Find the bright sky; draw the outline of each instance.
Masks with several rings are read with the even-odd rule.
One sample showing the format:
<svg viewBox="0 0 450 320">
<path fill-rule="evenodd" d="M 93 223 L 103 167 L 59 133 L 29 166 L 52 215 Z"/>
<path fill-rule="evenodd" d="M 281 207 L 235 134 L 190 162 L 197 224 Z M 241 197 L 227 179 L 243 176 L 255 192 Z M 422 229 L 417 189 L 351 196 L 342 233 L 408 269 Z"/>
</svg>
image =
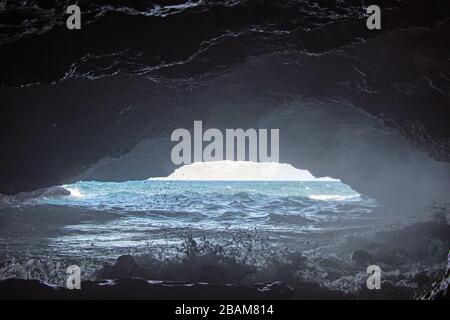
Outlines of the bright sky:
<svg viewBox="0 0 450 320">
<path fill-rule="evenodd" d="M 339 181 L 329 177 L 315 178 L 309 171 L 298 169 L 289 164 L 283 163 L 261 163 L 246 161 L 232 161 L 227 160 L 223 161 L 203 162 L 196 162 L 192 164 L 183 166 L 177 169 L 167 177 L 149 178 L 157 180 L 212 180 L 216 181 L 221 180 L 233 180 L 270 181 Z"/>
</svg>

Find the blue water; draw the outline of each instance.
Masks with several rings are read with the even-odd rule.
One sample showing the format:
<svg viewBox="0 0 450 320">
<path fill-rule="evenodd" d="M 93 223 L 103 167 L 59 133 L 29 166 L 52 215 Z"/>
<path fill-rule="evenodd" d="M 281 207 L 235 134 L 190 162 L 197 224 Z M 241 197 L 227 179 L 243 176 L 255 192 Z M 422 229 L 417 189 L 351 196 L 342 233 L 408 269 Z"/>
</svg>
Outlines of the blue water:
<svg viewBox="0 0 450 320">
<path fill-rule="evenodd" d="M 229 181 L 175 181 L 145 180 L 141 181 L 111 182 L 84 181 L 62 186 L 72 193 L 65 196 L 40 197 L 19 207 L 0 209 L 0 219 L 6 221 L 1 228 L 8 237 L 0 240 L 10 249 L 38 251 L 47 247 L 70 256 L 86 252 L 91 256 L 114 256 L 141 247 L 154 247 L 169 246 L 180 242 L 180 235 L 206 236 L 210 239 L 220 238 L 226 232 L 232 230 L 250 230 L 256 228 L 267 235 L 273 243 L 284 247 L 294 244 L 301 234 L 313 234 L 361 227 L 371 223 L 378 207 L 375 200 L 362 196 L 343 183 L 336 181 L 295 182 Z"/>
<path fill-rule="evenodd" d="M 147 180 L 143 181 L 111 182 L 100 182 L 90 181 L 63 186 L 71 192 L 70 196 L 40 199 L 39 204 L 45 204 L 74 207 L 102 211 L 121 213 L 131 220 L 135 213 L 140 217 L 147 216 L 149 221 L 163 221 L 165 225 L 170 224 L 183 225 L 187 223 L 195 223 L 205 228 L 214 228 L 224 222 L 235 225 L 248 227 L 257 225 L 275 229 L 296 226 L 314 227 L 319 222 L 369 213 L 376 205 L 374 200 L 362 197 L 348 186 L 338 181 L 290 182 L 232 181 L 168 181 Z"/>
</svg>

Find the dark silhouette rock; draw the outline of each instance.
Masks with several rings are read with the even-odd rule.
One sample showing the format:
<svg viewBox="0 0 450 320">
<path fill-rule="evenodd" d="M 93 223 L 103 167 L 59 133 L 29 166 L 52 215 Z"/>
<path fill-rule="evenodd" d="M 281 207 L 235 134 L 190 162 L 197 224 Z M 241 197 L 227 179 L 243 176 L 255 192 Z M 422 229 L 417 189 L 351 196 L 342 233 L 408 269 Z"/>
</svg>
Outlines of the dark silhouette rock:
<svg viewBox="0 0 450 320">
<path fill-rule="evenodd" d="M 41 197 L 52 197 L 63 196 L 67 196 L 71 194 L 72 193 L 68 190 L 62 187 L 58 186 L 54 187 L 51 187 L 45 190 L 41 195 Z"/>
<path fill-rule="evenodd" d="M 225 278 L 226 276 L 224 269 L 221 267 L 216 265 L 212 265 L 208 264 L 209 265 L 206 265 L 201 268 L 200 279 L 201 282 L 210 282 L 212 283 L 217 282 Z"/>
<path fill-rule="evenodd" d="M 369 253 L 367 251 L 361 250 L 357 250 L 352 253 L 352 260 L 356 265 L 361 266 L 366 266 L 370 265 L 373 261 L 373 256 Z"/>
<path fill-rule="evenodd" d="M 431 280 L 429 276 L 424 273 L 419 273 L 415 275 L 413 279 L 413 282 L 417 283 L 418 287 L 420 288 L 424 288 L 430 284 L 431 282 Z"/>
<path fill-rule="evenodd" d="M 320 102 L 312 108 L 322 108 L 325 101 L 346 101 L 333 108 L 347 115 L 346 105 L 361 109 L 396 129 L 438 160 L 450 161 L 447 82 L 441 73 L 448 68 L 448 59 L 442 59 L 442 53 L 447 52 L 448 6 L 443 0 L 428 6 L 427 1 L 389 1 L 382 6 L 388 11 L 383 29 L 375 33 L 361 27 L 360 3 L 349 1 L 338 4 L 325 0 L 314 10 L 308 2 L 258 1 L 238 1 L 232 6 L 205 1 L 196 6 L 178 13 L 165 15 L 130 14 L 128 6 L 103 14 L 104 7 L 93 0 L 85 10 L 93 12 L 89 26 L 67 36 L 66 26 L 58 23 L 46 31 L 49 16 L 61 22 L 62 6 L 46 10 L 42 8 L 25 10 L 23 19 L 26 23 L 3 28 L 0 65 L 2 137 L 2 157 L 0 193 L 11 195 L 43 187 L 68 183 L 92 165 L 106 158 L 117 158 L 129 153 L 140 141 L 170 136 L 174 128 L 188 128 L 194 119 L 200 119 L 207 114 L 217 114 L 214 126 L 225 127 L 231 123 L 222 113 L 234 118 L 258 119 L 299 97 Z M 413 184 L 402 178 L 410 175 L 408 170 L 394 170 L 399 176 L 393 184 L 392 175 L 382 173 L 391 159 L 380 157 L 391 149 L 381 146 L 375 150 L 380 159 L 369 162 L 374 157 L 359 150 L 350 151 L 345 148 L 332 149 L 332 145 L 352 145 L 353 133 L 349 139 L 336 144 L 333 136 L 320 138 L 331 146 L 315 148 L 299 157 L 282 150 L 282 157 L 317 174 L 341 178 L 357 190 L 374 198 L 398 202 L 397 192 L 404 189 L 405 203 L 415 199 Z M 145 155 L 154 171 L 141 171 L 140 178 L 165 175 L 174 170 L 173 166 L 156 161 L 153 153 Z M 330 166 L 340 156 L 351 170 Z M 302 138 L 293 140 L 288 150 L 302 149 Z M 239 123 L 241 127 L 253 127 L 253 120 Z M 349 154 L 361 161 L 347 164 Z M 317 125 L 319 129 L 309 136 L 314 137 L 327 125 Z M 6 1 L 6 8 L 15 6 L 16 1 Z M 398 154 L 401 162 L 410 154 Z M 251 100 L 268 101 L 255 105 Z M 354 173 L 364 171 L 364 178 Z M 336 20 L 336 14 L 346 18 Z M 373 181 L 383 182 L 383 188 Z M 335 124 L 344 123 L 337 118 Z M 430 170 L 433 180 L 437 176 Z M 28 14 L 36 10 L 36 16 Z"/>
<path fill-rule="evenodd" d="M 38 299 L 64 300 L 71 299 L 147 299 L 151 300 L 160 299 L 264 299 L 289 299 L 294 294 L 294 290 L 290 287 L 280 282 L 265 284 L 264 283 L 245 286 L 243 285 L 198 283 L 153 281 L 135 278 L 126 279 L 82 282 L 80 290 L 70 290 L 60 286 L 54 286 L 35 280 L 11 279 L 0 281 L 0 299 L 4 300 L 25 299 L 29 300 Z"/>
<path fill-rule="evenodd" d="M 450 267 L 448 267 L 446 272 L 444 276 L 438 281 L 433 283 L 430 288 L 424 291 L 422 295 L 418 297 L 418 300 L 450 300 L 450 292 L 449 288 L 450 284 Z"/>
<path fill-rule="evenodd" d="M 112 265 L 106 265 L 100 272 L 100 276 L 103 278 L 119 278 L 140 277 L 146 277 L 146 271 L 141 267 L 137 264 L 133 256 L 129 255 L 123 255 L 118 257 L 116 263 Z"/>
</svg>

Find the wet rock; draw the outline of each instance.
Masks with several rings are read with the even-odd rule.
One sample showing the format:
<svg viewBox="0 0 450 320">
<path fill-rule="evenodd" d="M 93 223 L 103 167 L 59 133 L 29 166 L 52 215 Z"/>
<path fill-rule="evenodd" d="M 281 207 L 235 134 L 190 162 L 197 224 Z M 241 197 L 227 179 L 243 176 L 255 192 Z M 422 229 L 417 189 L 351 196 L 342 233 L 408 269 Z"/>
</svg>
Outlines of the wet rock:
<svg viewBox="0 0 450 320">
<path fill-rule="evenodd" d="M 102 269 L 100 273 L 100 277 L 105 278 L 119 278 L 140 277 L 146 277 L 146 271 L 141 267 L 137 264 L 133 256 L 129 255 L 123 255 L 118 257 L 116 263 L 112 265 L 107 265 Z"/>
<path fill-rule="evenodd" d="M 0 207 L 4 207 L 18 205 L 25 203 L 35 203 L 41 198 L 46 197 L 50 197 L 67 196 L 71 194 L 69 190 L 59 186 L 53 187 L 43 188 L 28 192 L 24 192 L 14 195 L 0 195 Z"/>
<path fill-rule="evenodd" d="M 438 281 L 432 284 L 430 288 L 424 291 L 423 294 L 418 297 L 418 300 L 450 300 L 450 292 L 449 288 L 450 284 L 450 267 L 448 267 L 446 272 L 444 276 Z"/>
<path fill-rule="evenodd" d="M 219 282 L 226 277 L 224 269 L 222 267 L 215 265 L 208 265 L 210 264 L 206 265 L 201 268 L 200 279 L 201 282 L 212 282 L 210 283 Z"/>
<path fill-rule="evenodd" d="M 384 252 L 376 253 L 375 252 L 374 257 L 372 262 L 375 262 L 390 266 L 401 264 L 402 259 L 401 255 L 400 255 L 396 252 L 386 251 L 388 252 Z"/>
<path fill-rule="evenodd" d="M 132 255 L 123 255 L 118 257 L 116 267 L 119 269 L 127 270 L 137 265 Z"/>
<path fill-rule="evenodd" d="M 247 276 L 256 272 L 256 268 L 255 266 L 236 264 L 217 265 L 211 264 L 207 264 L 202 266 L 199 277 L 199 282 L 220 283 L 239 283 L 247 277 Z"/>
<path fill-rule="evenodd" d="M 431 283 L 431 280 L 429 276 L 424 273 L 417 273 L 412 280 L 415 284 L 416 283 L 419 288 L 423 288 L 427 286 Z"/>
<path fill-rule="evenodd" d="M 127 279 L 97 281 L 89 281 L 81 282 L 81 290 L 69 290 L 60 286 L 54 286 L 35 280 L 11 279 L 0 281 L 0 299 L 4 300 L 19 299 L 51 299 L 55 300 L 72 299 L 145 299 L 153 300 L 158 299 L 261 299 L 289 299 L 294 294 L 294 290 L 286 284 L 280 282 L 270 283 L 255 284 L 247 286 L 241 285 L 176 282 L 152 281 L 137 278 Z"/>
<path fill-rule="evenodd" d="M 281 282 L 275 282 L 266 285 L 260 289 L 258 289 L 262 292 L 266 292 L 270 294 L 270 295 L 283 297 L 287 298 L 291 296 L 294 292 L 294 290 L 289 286 Z"/>
<path fill-rule="evenodd" d="M 54 187 L 51 187 L 46 189 L 41 195 L 41 197 L 52 197 L 63 196 L 67 196 L 71 194 L 69 190 L 68 190 L 63 187 L 58 186 Z"/>
<path fill-rule="evenodd" d="M 356 265 L 361 266 L 367 266 L 371 264 L 372 264 L 373 260 L 374 260 L 372 255 L 366 251 L 362 250 L 357 250 L 352 253 L 352 260 Z"/>
</svg>

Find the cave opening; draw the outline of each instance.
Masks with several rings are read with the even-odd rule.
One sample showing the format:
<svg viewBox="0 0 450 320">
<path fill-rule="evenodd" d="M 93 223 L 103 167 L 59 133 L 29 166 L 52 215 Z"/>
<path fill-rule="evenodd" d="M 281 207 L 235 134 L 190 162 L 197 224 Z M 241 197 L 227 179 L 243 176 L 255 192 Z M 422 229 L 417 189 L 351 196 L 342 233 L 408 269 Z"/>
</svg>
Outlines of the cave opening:
<svg viewBox="0 0 450 320">
<path fill-rule="evenodd" d="M 267 256 L 257 257 L 264 250 L 296 250 L 308 247 L 311 234 L 340 232 L 349 233 L 385 223 L 389 218 L 380 212 L 380 205 L 376 200 L 360 194 L 339 180 L 329 177 L 316 177 L 306 170 L 298 169 L 287 163 L 259 162 L 222 160 L 224 161 L 197 162 L 179 167 L 166 177 L 154 177 L 142 180 L 107 181 L 83 180 L 59 186 L 70 193 L 42 194 L 32 204 L 43 210 L 66 212 L 71 215 L 79 215 L 84 218 L 65 227 L 65 231 L 52 240 L 52 245 L 69 256 L 77 251 L 87 251 L 98 259 L 112 260 L 133 250 L 154 254 L 163 250 L 169 257 L 187 245 L 195 245 L 190 250 L 211 250 L 209 244 L 218 250 L 231 241 L 235 249 L 241 246 L 249 246 L 248 258 L 256 265 L 266 263 Z M 186 239 L 194 242 L 186 244 Z"/>
<path fill-rule="evenodd" d="M 0 2 L 1 35 L 0 124 L 2 152 L 0 174 L 0 290 L 8 278 L 34 279 L 64 286 L 67 265 L 78 265 L 85 280 L 123 279 L 137 277 L 147 280 L 182 281 L 186 288 L 199 283 L 219 283 L 224 286 L 238 284 L 238 292 L 256 283 L 284 283 L 281 292 L 295 292 L 295 298 L 413 298 L 441 275 L 450 245 L 450 205 L 449 46 L 449 7 L 445 1 L 383 1 L 381 30 L 368 30 L 364 20 L 365 9 L 356 1 L 197 1 L 148 4 L 144 1 L 121 1 L 109 6 L 103 1 L 81 1 L 82 29 L 68 31 L 64 22 L 65 0 L 53 5 L 47 1 Z M 199 160 L 230 159 L 235 136 L 254 141 L 248 159 L 269 161 L 269 142 L 277 141 L 275 165 L 217 161 L 199 164 Z M 373 264 L 383 271 L 382 290 L 368 291 L 366 269 Z M 172 133 L 181 128 L 187 146 L 174 163 Z M 245 160 L 246 148 L 236 147 L 237 159 Z M 20 281 L 13 292 L 28 292 Z"/>
</svg>

